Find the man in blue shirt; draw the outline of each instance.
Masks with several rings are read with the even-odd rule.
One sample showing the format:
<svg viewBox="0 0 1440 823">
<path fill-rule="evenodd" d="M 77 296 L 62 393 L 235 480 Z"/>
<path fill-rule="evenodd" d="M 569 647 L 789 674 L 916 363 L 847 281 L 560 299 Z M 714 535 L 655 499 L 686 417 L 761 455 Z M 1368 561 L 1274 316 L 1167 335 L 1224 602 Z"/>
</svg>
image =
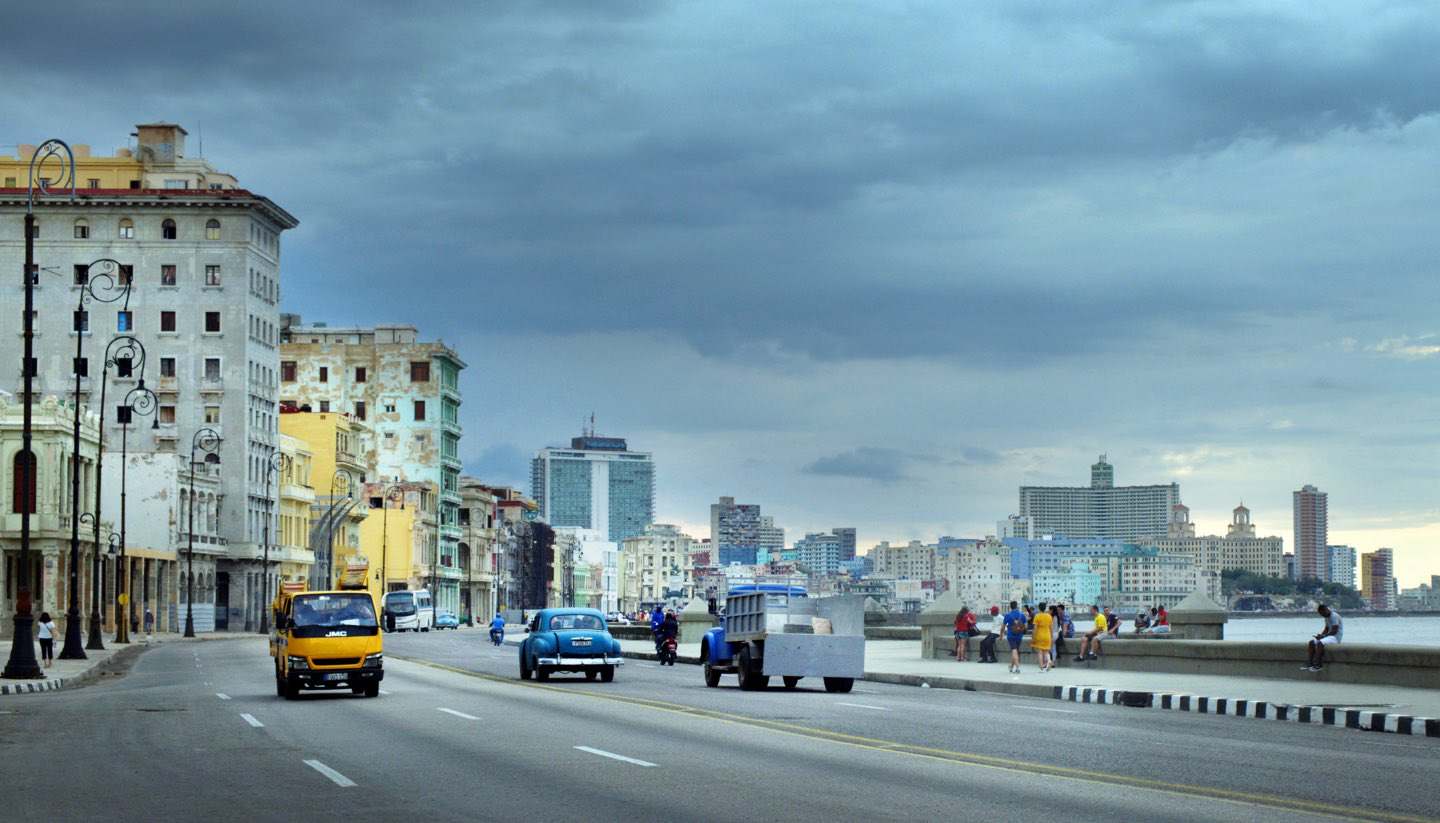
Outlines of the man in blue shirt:
<svg viewBox="0 0 1440 823">
<path fill-rule="evenodd" d="M 664 609 L 658 605 L 652 610 L 651 621 L 651 629 L 657 655 L 659 654 L 661 645 L 662 635 L 662 626 L 665 618 Z"/>
<path fill-rule="evenodd" d="M 1020 673 L 1020 651 L 1027 625 L 1027 617 L 1020 609 L 1017 601 L 1012 600 L 1009 604 L 1010 611 L 1006 613 L 1003 619 L 1004 630 L 1011 654 L 1010 673 Z"/>
<path fill-rule="evenodd" d="M 498 612 L 490 623 L 490 636 L 492 641 L 498 645 L 503 642 L 505 622 L 503 617 Z"/>
</svg>

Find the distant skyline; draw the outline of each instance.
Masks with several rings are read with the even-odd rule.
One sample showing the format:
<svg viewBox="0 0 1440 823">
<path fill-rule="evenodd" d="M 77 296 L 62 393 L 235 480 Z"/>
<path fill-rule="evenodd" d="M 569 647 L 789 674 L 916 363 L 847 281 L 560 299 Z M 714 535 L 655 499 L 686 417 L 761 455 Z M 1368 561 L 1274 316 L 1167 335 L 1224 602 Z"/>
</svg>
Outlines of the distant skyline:
<svg viewBox="0 0 1440 823">
<path fill-rule="evenodd" d="M 462 455 L 468 473 L 525 489 L 534 450 L 572 435 L 583 416 L 656 456 L 658 517 L 704 535 L 707 506 L 722 494 L 760 503 L 792 535 L 856 525 L 862 544 L 991 532 L 1026 484 L 1083 484 L 1096 453 L 1109 452 L 1119 483 L 1178 483 L 1200 531 L 1219 531 L 1242 499 L 1262 532 L 1291 539 L 1290 493 L 1308 482 L 1330 493 L 1330 543 L 1394 548 L 1399 579 L 1408 587 L 1440 569 L 1440 320 L 1440 186 L 1440 8 L 1431 3 L 1273 4 L 918 4 L 571 2 L 454 5 L 406 15 L 366 2 L 182 6 L 140 1 L 77 8 L 59 37 L 24 37 L 0 53 L 6 93 L 5 145 L 59 137 L 109 154 L 140 121 L 175 120 L 190 129 L 192 148 L 301 219 L 282 247 L 283 310 L 334 324 L 413 323 L 465 357 Z"/>
</svg>

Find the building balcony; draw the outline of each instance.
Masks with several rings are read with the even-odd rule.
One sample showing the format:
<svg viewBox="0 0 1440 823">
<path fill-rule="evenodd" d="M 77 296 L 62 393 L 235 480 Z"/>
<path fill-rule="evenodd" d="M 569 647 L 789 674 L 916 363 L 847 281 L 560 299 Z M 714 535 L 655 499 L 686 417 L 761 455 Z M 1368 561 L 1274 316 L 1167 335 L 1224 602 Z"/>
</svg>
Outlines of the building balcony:
<svg viewBox="0 0 1440 823">
<path fill-rule="evenodd" d="M 203 394 L 224 394 L 224 381 L 222 377 L 218 376 L 206 376 L 199 381 L 199 391 Z"/>
</svg>

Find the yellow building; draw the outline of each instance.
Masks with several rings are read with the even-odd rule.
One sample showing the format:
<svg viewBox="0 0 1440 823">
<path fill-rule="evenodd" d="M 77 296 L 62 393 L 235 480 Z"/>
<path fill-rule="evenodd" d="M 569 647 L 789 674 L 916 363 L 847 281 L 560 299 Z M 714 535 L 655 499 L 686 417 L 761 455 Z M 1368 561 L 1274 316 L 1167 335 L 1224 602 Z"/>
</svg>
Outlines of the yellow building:
<svg viewBox="0 0 1440 823">
<path fill-rule="evenodd" d="M 313 469 L 313 455 L 305 441 L 282 434 L 280 438 L 280 451 L 283 456 L 278 479 L 279 514 L 279 534 L 272 539 L 270 559 L 277 579 L 273 581 L 269 592 L 279 592 L 279 582 L 301 582 L 309 579 L 315 555 L 308 544 L 315 494 L 312 483 Z"/>
<path fill-rule="evenodd" d="M 333 585 L 338 575 L 348 562 L 366 560 L 375 568 L 379 565 L 362 551 L 361 524 L 366 520 L 368 505 L 360 490 L 368 472 L 359 455 L 363 454 L 363 441 L 370 433 L 364 423 L 348 414 L 329 412 L 318 413 L 289 411 L 282 408 L 280 419 L 281 433 L 304 443 L 310 454 L 310 475 L 314 492 L 308 527 L 303 543 L 313 551 L 317 561 L 312 587 Z M 330 571 L 327 576 L 320 576 L 322 568 Z"/>
<path fill-rule="evenodd" d="M 433 588 L 430 569 L 438 541 L 438 530 L 434 515 L 435 487 L 427 483 L 400 483 L 396 484 L 366 484 L 363 499 L 365 517 L 359 527 L 359 551 L 368 558 L 370 569 L 371 593 L 378 597 L 384 592 Z"/>
<path fill-rule="evenodd" d="M 189 132 L 174 124 L 154 123 L 137 125 L 134 146 L 118 148 L 112 156 L 94 156 L 88 144 L 71 145 L 75 160 L 77 190 L 201 189 L 237 189 L 236 177 L 212 168 L 201 158 L 184 157 L 184 137 Z M 21 144 L 16 155 L 0 155 L 0 188 L 27 188 L 29 184 L 29 165 L 37 147 Z M 55 173 L 53 162 L 44 169 L 48 176 Z"/>
</svg>

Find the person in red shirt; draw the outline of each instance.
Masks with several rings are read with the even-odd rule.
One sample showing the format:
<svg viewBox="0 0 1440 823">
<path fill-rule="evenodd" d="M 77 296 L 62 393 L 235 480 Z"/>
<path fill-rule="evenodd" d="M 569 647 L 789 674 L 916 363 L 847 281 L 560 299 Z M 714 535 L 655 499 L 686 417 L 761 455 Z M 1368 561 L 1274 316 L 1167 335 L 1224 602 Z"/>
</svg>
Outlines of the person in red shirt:
<svg viewBox="0 0 1440 823">
<path fill-rule="evenodd" d="M 976 618 L 973 612 L 967 607 L 963 607 L 957 615 L 954 624 L 954 631 L 956 643 L 955 656 L 958 662 L 968 662 L 968 639 L 975 633 L 976 625 Z"/>
</svg>

